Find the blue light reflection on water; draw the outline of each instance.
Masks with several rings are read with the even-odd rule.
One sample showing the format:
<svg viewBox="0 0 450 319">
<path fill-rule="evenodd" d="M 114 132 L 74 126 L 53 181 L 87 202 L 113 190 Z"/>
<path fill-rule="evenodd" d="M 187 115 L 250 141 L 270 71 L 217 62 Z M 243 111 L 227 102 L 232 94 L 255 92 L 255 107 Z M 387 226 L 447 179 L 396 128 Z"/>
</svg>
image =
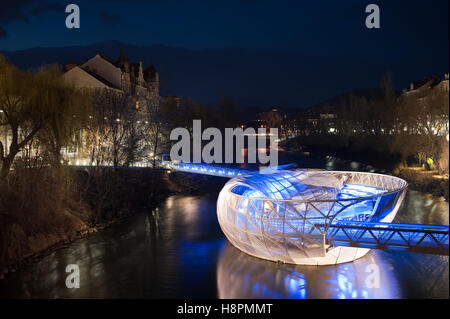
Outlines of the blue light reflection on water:
<svg viewBox="0 0 450 319">
<path fill-rule="evenodd" d="M 96 233 L 48 256 L 38 263 L 8 276 L 0 282 L 0 297 L 33 298 L 124 298 L 214 298 L 218 297 L 243 298 L 449 298 L 448 256 L 440 256 L 372 250 L 367 256 L 353 263 L 327 267 L 301 266 L 274 263 L 249 256 L 232 247 L 224 238 L 217 223 L 216 212 L 216 196 L 173 196 L 166 199 L 157 212 L 137 215 L 128 221 Z M 403 222 L 448 224 L 448 203 L 440 199 L 409 190 L 402 209 L 397 214 L 398 221 Z M 81 268 L 82 286 L 76 290 L 69 290 L 64 286 L 66 264 L 77 262 Z M 366 266 L 375 262 L 380 268 L 380 289 L 367 288 Z"/>
<path fill-rule="evenodd" d="M 228 244 L 221 253 L 217 268 L 217 276 L 219 297 L 224 298 L 287 298 L 294 299 L 317 298 L 348 299 L 362 299 L 397 298 L 401 297 L 401 289 L 391 265 L 383 260 L 383 252 L 372 252 L 365 257 L 355 262 L 333 266 L 307 266 L 280 264 L 255 258 L 245 254 Z M 367 271 L 369 265 L 376 265 L 380 271 L 379 275 L 379 286 L 371 286 L 371 277 L 373 273 Z"/>
<path fill-rule="evenodd" d="M 199 282 L 202 282 L 208 280 L 214 280 L 213 276 L 215 275 L 213 271 L 211 271 L 211 260 L 215 259 L 218 251 L 220 251 L 225 246 L 226 242 L 224 239 L 219 239 L 204 241 L 194 241 L 186 239 L 182 239 L 178 243 L 177 251 L 179 251 L 180 259 L 180 269 L 182 273 L 183 280 L 179 283 L 183 285 L 182 289 L 187 291 L 192 287 L 197 286 Z"/>
</svg>

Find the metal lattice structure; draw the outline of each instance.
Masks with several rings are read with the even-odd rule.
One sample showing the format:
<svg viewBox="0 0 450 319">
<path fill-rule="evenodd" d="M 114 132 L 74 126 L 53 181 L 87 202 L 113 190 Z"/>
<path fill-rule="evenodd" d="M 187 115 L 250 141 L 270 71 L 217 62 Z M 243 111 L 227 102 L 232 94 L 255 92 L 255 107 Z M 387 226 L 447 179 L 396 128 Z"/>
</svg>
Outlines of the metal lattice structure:
<svg viewBox="0 0 450 319">
<path fill-rule="evenodd" d="M 449 226 L 431 225 L 409 224 L 389 223 L 353 222 L 343 221 L 330 226 L 327 233 L 327 242 L 335 246 L 344 246 L 374 248 L 378 249 L 404 251 L 445 255 L 449 254 Z"/>
<path fill-rule="evenodd" d="M 261 258 L 295 264 L 333 264 L 351 261 L 366 254 L 369 249 L 348 247 L 335 247 L 329 237 L 336 225 L 342 222 L 392 222 L 406 192 L 407 183 L 400 178 L 378 174 L 354 172 L 307 171 L 280 171 L 270 174 L 258 174 L 233 178 L 224 187 L 219 196 L 217 210 L 219 222 L 223 231 L 232 244 L 244 252 Z"/>
<path fill-rule="evenodd" d="M 449 249 L 448 238 L 449 226 L 419 225 L 391 223 L 395 216 L 406 193 L 407 183 L 403 180 L 395 177 L 372 173 L 350 172 L 338 172 L 318 170 L 279 170 L 290 166 L 280 167 L 276 170 L 252 171 L 208 164 L 163 162 L 166 168 L 185 172 L 231 178 L 220 193 L 217 206 L 218 219 L 221 227 L 228 239 L 234 246 L 247 253 L 265 259 L 289 263 L 318 265 L 335 264 L 352 261 L 365 255 L 371 248 L 448 255 Z"/>
</svg>

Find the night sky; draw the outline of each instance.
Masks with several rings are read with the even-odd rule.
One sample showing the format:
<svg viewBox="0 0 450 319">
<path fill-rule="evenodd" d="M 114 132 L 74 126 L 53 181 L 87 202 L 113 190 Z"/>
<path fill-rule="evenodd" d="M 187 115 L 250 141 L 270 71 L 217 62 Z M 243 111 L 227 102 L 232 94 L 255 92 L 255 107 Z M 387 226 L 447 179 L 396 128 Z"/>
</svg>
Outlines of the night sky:
<svg viewBox="0 0 450 319">
<path fill-rule="evenodd" d="M 0 0 L 0 50 L 17 50 L 35 47 L 85 45 L 108 40 L 116 40 L 137 45 L 161 44 L 168 46 L 198 50 L 205 49 L 242 48 L 259 52 L 274 51 L 286 54 L 325 57 L 329 56 L 362 59 L 378 64 L 387 61 L 392 64 L 409 61 L 430 72 L 448 73 L 449 45 L 449 0 L 417 1 L 413 0 L 365 1 L 355 0 L 335 1 L 280 1 L 258 0 L 202 1 L 148 0 L 78 0 L 70 1 L 79 5 L 81 12 L 81 28 L 69 30 L 65 26 L 65 6 L 71 2 L 53 0 L 38 1 L 26 0 Z M 365 6 L 370 3 L 377 3 L 381 10 L 381 29 L 366 29 L 365 24 Z"/>
</svg>

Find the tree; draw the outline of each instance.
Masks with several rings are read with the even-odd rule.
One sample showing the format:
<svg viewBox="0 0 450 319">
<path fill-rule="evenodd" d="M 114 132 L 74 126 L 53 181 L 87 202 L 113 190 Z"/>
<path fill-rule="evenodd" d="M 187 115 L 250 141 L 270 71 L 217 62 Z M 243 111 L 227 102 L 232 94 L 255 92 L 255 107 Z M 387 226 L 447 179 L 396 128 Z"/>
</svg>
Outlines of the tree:
<svg viewBox="0 0 450 319">
<path fill-rule="evenodd" d="M 229 97 L 222 97 L 219 103 L 219 108 L 220 118 L 218 118 L 219 122 L 222 122 L 220 126 L 223 128 L 231 128 L 235 127 L 237 123 L 237 119 L 236 108 L 233 98 Z"/>
<path fill-rule="evenodd" d="M 38 138 L 48 149 L 52 157 L 51 165 L 59 165 L 62 161 L 62 156 L 61 149 L 64 147 L 76 147 L 80 148 L 82 144 L 82 132 L 88 120 L 88 116 L 91 112 L 92 104 L 91 97 L 86 91 L 78 90 L 61 80 L 62 73 L 58 66 L 50 66 L 42 69 L 37 76 L 39 81 L 48 81 L 50 89 L 47 93 L 49 97 L 47 102 L 48 108 L 55 110 L 47 114 L 44 129 L 39 132 Z"/>
<path fill-rule="evenodd" d="M 0 141 L 0 159 L 1 165 L 0 178 L 5 179 L 8 175 L 15 158 L 25 147 L 42 133 L 41 137 L 47 135 L 46 141 L 51 144 L 57 163 L 59 163 L 61 147 L 68 143 L 75 129 L 79 127 L 86 107 L 88 103 L 83 94 L 77 92 L 65 84 L 60 77 L 61 73 L 56 66 L 43 67 L 36 73 L 20 71 L 13 65 L 8 62 L 0 55 L 0 111 L 0 125 L 10 138 L 9 148 Z"/>
<path fill-rule="evenodd" d="M 394 146 L 395 150 L 401 153 L 404 159 L 412 155 L 416 156 L 421 162 L 428 162 L 434 164 L 439 171 L 449 170 L 445 165 L 445 161 L 440 160 L 447 144 L 445 140 L 448 133 L 449 103 L 448 92 L 437 86 L 432 87 L 427 84 L 418 90 L 403 95 L 396 107 L 396 111 L 395 115 L 398 120 L 397 134 L 395 138 Z"/>
<path fill-rule="evenodd" d="M 259 120 L 260 120 L 266 124 L 269 128 L 280 128 L 283 122 L 283 118 L 280 113 L 276 110 L 272 110 L 270 111 L 264 112 L 260 115 Z"/>
<path fill-rule="evenodd" d="M 151 150 L 151 157 L 153 166 L 155 168 L 158 151 L 161 147 L 164 128 L 167 128 L 171 117 L 170 115 L 176 118 L 176 102 L 174 99 L 168 98 L 160 104 L 156 106 L 147 105 L 144 126 L 145 134 L 144 134 L 146 143 Z M 168 136 L 168 133 L 163 135 Z"/>
<path fill-rule="evenodd" d="M 138 148 L 142 139 L 142 133 L 139 129 L 138 114 L 135 106 L 135 102 L 129 95 L 108 89 L 94 91 L 92 97 L 94 106 L 85 132 L 86 145 L 89 150 L 91 162 L 100 165 L 112 164 L 116 168 L 122 165 L 128 166 L 138 159 Z"/>
</svg>

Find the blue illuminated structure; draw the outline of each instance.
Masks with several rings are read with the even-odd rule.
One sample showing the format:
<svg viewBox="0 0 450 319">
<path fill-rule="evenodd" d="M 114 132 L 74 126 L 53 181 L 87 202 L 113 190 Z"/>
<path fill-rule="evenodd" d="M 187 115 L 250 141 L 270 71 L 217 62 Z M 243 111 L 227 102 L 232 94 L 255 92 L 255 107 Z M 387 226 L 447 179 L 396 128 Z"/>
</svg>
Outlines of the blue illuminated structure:
<svg viewBox="0 0 450 319">
<path fill-rule="evenodd" d="M 225 167 L 221 166 L 217 166 L 206 164 L 180 163 L 175 166 L 176 170 L 207 175 L 217 176 L 229 178 L 257 173 L 256 171 L 252 171 L 241 169 Z"/>
<path fill-rule="evenodd" d="M 372 248 L 392 250 L 413 251 L 425 253 L 448 254 L 448 226 L 397 224 L 391 223 L 395 216 L 406 193 L 407 183 L 399 178 L 379 174 L 356 172 L 339 172 L 316 170 L 275 170 L 263 172 L 213 166 L 205 164 L 169 163 L 172 169 L 183 171 L 232 178 L 226 184 L 219 195 L 217 206 L 218 219 L 223 232 L 234 246 L 251 255 L 266 259 L 289 263 L 318 265 L 337 264 L 354 260 L 363 256 Z"/>
<path fill-rule="evenodd" d="M 275 263 L 267 262 L 242 253 L 231 245 L 226 245 L 221 251 L 217 264 L 217 287 L 219 298 L 224 299 L 238 299 L 243 298 L 262 299 L 302 299 L 306 298 L 349 299 L 392 299 L 401 296 L 398 279 L 388 259 L 377 251 L 353 263 L 349 263 L 328 267 L 314 267 L 285 264 L 281 267 Z M 379 282 L 374 284 L 372 271 L 367 272 L 375 268 L 379 270 Z"/>
<path fill-rule="evenodd" d="M 393 177 L 376 174 L 353 172 L 339 172 L 304 170 L 290 171 L 283 170 L 265 174 L 254 174 L 231 179 L 224 187 L 219 196 L 217 207 L 219 222 L 226 236 L 234 246 L 247 253 L 261 258 L 288 263 L 317 265 L 334 264 L 352 261 L 365 255 L 369 250 L 365 248 L 334 246 L 328 239 L 327 235 L 331 226 L 343 221 L 365 222 L 370 221 L 391 222 L 395 215 L 405 194 L 407 184 L 403 180 Z"/>
<path fill-rule="evenodd" d="M 328 242 L 334 246 L 346 246 L 372 248 L 388 250 L 405 251 L 444 255 L 449 255 L 449 226 L 433 225 L 411 224 L 388 223 L 358 222 L 341 221 L 330 226 L 326 236 Z"/>
</svg>

